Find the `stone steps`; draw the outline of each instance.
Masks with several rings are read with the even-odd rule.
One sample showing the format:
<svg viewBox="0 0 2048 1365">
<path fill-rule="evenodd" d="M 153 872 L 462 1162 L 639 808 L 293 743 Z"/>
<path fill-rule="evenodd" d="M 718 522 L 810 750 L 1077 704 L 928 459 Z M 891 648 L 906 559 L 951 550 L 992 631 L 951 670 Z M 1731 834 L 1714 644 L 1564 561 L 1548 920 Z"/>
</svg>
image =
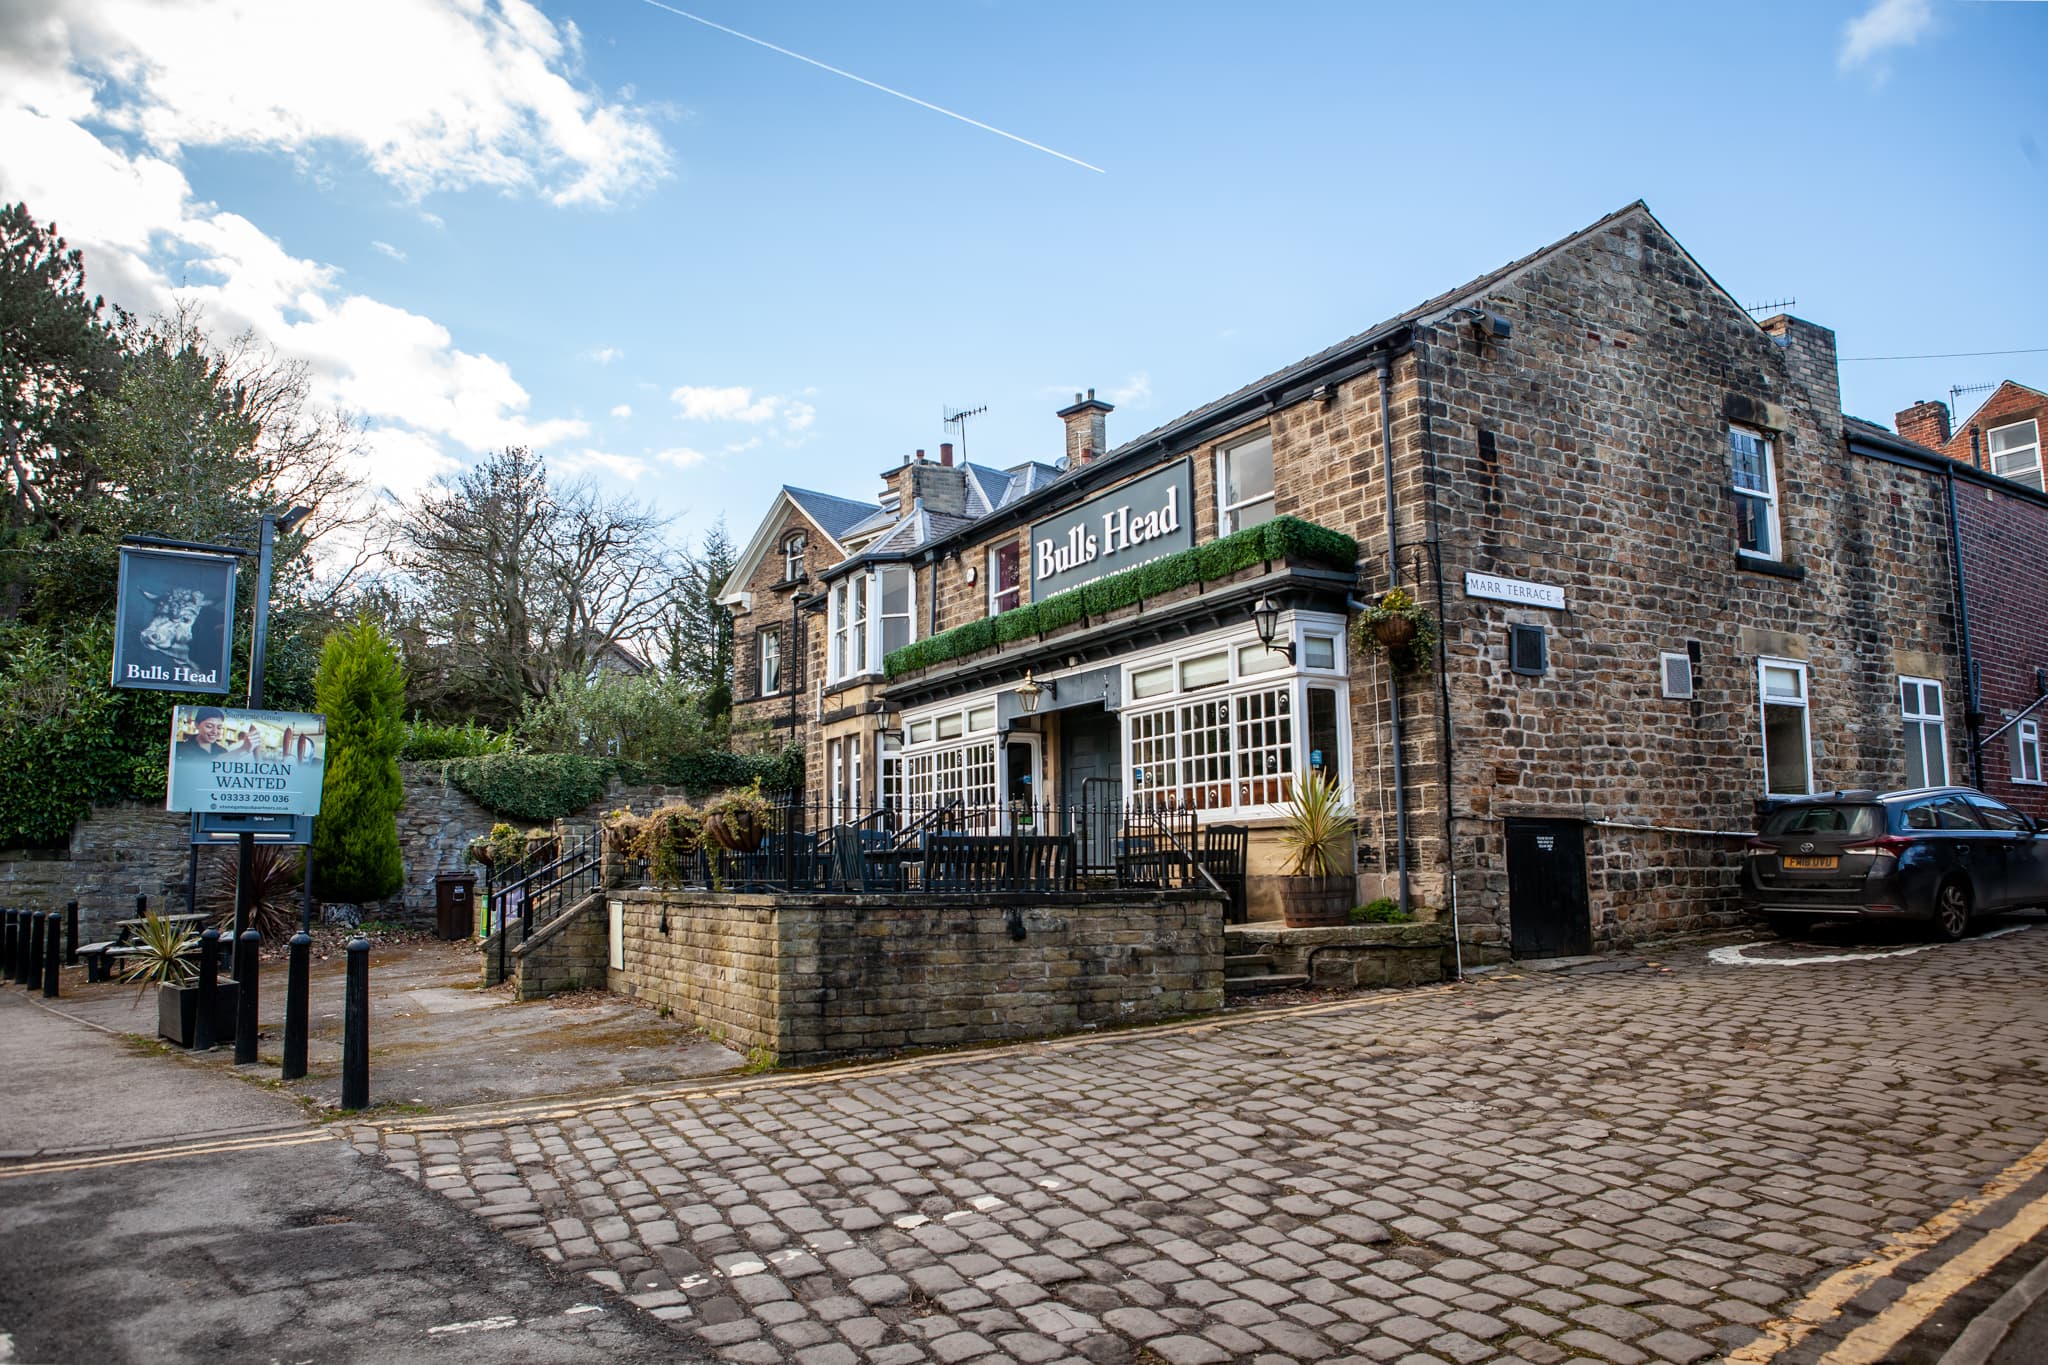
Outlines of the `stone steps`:
<svg viewBox="0 0 2048 1365">
<path fill-rule="evenodd" d="M 1242 998 L 1305 989 L 1310 981 L 1305 975 L 1265 974 L 1233 977 L 1225 976 L 1224 989 L 1226 998 Z"/>
<path fill-rule="evenodd" d="M 1272 955 L 1264 953 L 1244 953 L 1225 956 L 1224 961 L 1224 975 L 1226 980 L 1253 977 L 1270 974 L 1275 970 L 1276 962 Z"/>
</svg>

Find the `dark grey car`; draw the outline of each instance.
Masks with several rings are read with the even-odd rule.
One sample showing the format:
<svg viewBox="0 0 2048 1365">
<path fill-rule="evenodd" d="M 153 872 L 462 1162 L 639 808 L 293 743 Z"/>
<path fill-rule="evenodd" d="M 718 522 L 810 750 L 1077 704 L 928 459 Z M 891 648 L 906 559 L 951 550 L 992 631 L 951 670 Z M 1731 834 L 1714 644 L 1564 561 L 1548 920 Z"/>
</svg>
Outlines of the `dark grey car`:
<svg viewBox="0 0 2048 1365">
<path fill-rule="evenodd" d="M 1746 849 L 1741 880 L 1746 908 L 1784 932 L 1799 932 L 1821 919 L 1895 918 L 1927 921 L 1941 938 L 1962 938 L 1975 914 L 2048 906 L 2048 828 L 1971 788 L 1945 787 L 1887 793 L 1849 792 L 1795 799 L 1773 809 Z"/>
</svg>

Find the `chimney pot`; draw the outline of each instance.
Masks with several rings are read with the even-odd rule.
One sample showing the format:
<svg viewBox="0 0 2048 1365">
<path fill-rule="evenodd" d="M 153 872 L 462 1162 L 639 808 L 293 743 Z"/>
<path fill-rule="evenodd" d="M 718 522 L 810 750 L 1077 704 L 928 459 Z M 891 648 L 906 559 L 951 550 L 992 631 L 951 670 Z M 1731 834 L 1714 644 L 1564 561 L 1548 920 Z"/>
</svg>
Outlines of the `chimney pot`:
<svg viewBox="0 0 2048 1365">
<path fill-rule="evenodd" d="M 916 461 L 923 462 L 927 459 L 925 449 L 919 448 L 915 451 Z"/>
<path fill-rule="evenodd" d="M 943 466 L 952 467 L 954 460 L 954 443 L 946 442 L 940 444 L 940 461 Z"/>
<path fill-rule="evenodd" d="M 1097 398 L 1094 388 L 1089 388 L 1085 396 L 1077 391 L 1074 404 L 1058 413 L 1066 428 L 1066 463 L 1069 468 L 1086 464 L 1107 448 L 1106 415 L 1113 410 L 1113 406 Z"/>
</svg>

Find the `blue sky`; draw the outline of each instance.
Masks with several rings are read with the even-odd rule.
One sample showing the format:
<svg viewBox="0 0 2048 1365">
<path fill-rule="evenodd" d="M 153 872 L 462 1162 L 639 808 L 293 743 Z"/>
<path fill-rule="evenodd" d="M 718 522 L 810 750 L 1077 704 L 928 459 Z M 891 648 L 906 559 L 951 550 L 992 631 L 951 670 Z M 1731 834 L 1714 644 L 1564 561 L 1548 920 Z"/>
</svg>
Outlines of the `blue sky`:
<svg viewBox="0 0 2048 1365">
<path fill-rule="evenodd" d="M 182 293 L 311 363 L 321 395 L 365 415 L 367 471 L 396 497 L 508 440 L 659 504 L 692 536 L 722 513 L 742 539 L 784 481 L 866 498 L 903 453 L 948 439 L 941 406 L 989 405 L 966 437 L 974 458 L 1002 464 L 1060 453 L 1055 410 L 1088 385 L 1117 402 L 1110 439 L 1120 441 L 1640 198 L 1743 303 L 1796 298 L 1792 311 L 1837 330 L 1844 357 L 2023 349 L 2043 343 L 2048 5 L 2034 3 L 1273 5 L 683 3 L 680 7 L 1095 164 L 1099 174 L 634 0 L 465 5 L 435 0 L 243 7 L 234 0 L 27 0 L 0 22 L 0 192 L 60 221 L 111 298 L 148 309 Z M 2006 376 L 2048 387 L 2048 354 L 1844 363 L 1844 406 L 1879 421 L 1914 400 Z"/>
</svg>

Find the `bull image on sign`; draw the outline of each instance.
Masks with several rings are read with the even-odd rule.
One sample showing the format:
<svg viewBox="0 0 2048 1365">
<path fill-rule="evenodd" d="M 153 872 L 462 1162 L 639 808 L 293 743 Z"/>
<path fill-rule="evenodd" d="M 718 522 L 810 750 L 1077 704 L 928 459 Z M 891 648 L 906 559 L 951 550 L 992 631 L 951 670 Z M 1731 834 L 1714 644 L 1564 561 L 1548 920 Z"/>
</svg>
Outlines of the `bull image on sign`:
<svg viewBox="0 0 2048 1365">
<path fill-rule="evenodd" d="M 237 561 L 228 556 L 123 546 L 121 550 L 112 686 L 126 688 L 221 694 L 228 693 Z"/>
<path fill-rule="evenodd" d="M 191 812 L 232 812 L 303 816 L 318 815 L 323 790 L 327 739 L 323 715 L 219 708 L 210 706 L 182 706 L 174 708 L 170 752 L 167 810 Z"/>
</svg>

